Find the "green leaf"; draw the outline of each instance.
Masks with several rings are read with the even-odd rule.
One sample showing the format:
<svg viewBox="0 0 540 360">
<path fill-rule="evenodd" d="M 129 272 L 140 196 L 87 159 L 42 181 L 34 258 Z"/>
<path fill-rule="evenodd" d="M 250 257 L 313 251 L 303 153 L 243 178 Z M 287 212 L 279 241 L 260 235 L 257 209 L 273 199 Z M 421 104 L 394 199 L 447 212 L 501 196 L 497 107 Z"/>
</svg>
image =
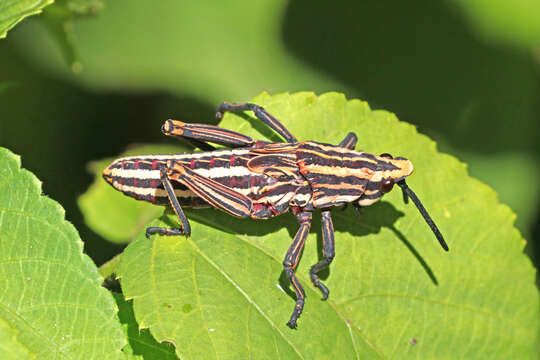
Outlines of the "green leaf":
<svg viewBox="0 0 540 360">
<path fill-rule="evenodd" d="M 12 360 L 32 359 L 36 357 L 31 353 L 23 344 L 19 343 L 17 338 L 18 332 L 6 322 L 0 318 L 0 352 L 5 360 Z"/>
<path fill-rule="evenodd" d="M 168 343 L 159 343 L 153 338 L 148 329 L 140 329 L 135 319 L 131 301 L 126 301 L 122 295 L 117 293 L 112 293 L 119 309 L 118 315 L 120 320 L 123 325 L 129 344 L 122 350 L 127 354 L 134 358 L 138 357 L 145 360 L 151 360 L 153 359 L 160 360 L 179 359 L 175 354 L 174 347 Z"/>
<path fill-rule="evenodd" d="M 143 202 L 124 196 L 102 180 L 101 171 L 115 159 L 111 158 L 99 161 L 90 164 L 89 169 L 95 176 L 94 182 L 86 193 L 79 197 L 78 204 L 85 217 L 86 223 L 97 233 L 109 241 L 119 243 L 129 242 L 150 220 L 155 218 L 162 213 L 162 207 Z M 176 153 L 186 151 L 182 146 L 158 146 L 140 145 L 130 149 L 120 156 L 126 156 L 139 154 Z"/>
<path fill-rule="evenodd" d="M 481 179 L 495 189 L 500 189 L 498 192 L 501 202 L 508 204 L 513 211 L 518 215 L 516 221 L 516 226 L 526 238 L 530 236 L 533 225 L 536 220 L 536 208 L 538 199 L 540 199 L 540 164 L 537 164 L 534 158 L 523 153 L 515 153 L 505 152 L 498 154 L 483 155 L 475 153 L 469 153 L 456 150 L 451 152 L 459 155 L 459 157 L 469 165 L 470 174 Z M 501 174 L 513 174 L 513 176 L 501 176 Z"/>
<path fill-rule="evenodd" d="M 121 252 L 120 254 L 118 254 L 108 261 L 100 266 L 99 268 L 99 272 L 100 274 L 104 279 L 110 276 L 115 273 L 120 261 L 121 256 Z"/>
<path fill-rule="evenodd" d="M 3 0 L 0 4 L 0 39 L 6 37 L 7 32 L 26 17 L 40 13 L 44 7 L 51 4 L 55 0 Z"/>
<path fill-rule="evenodd" d="M 320 301 L 321 294 L 310 284 L 309 269 L 321 256 L 320 220 L 315 212 L 313 226 L 301 261 L 296 271 L 306 290 L 306 306 L 296 331 L 285 326 L 295 304 L 282 272 L 282 259 L 298 227 L 291 214 L 264 221 L 234 218 L 215 210 L 191 211 L 192 238 L 154 236 L 149 240 L 140 232 L 121 257 L 118 273 L 126 299 L 132 299 L 136 318 L 141 328 L 148 328 L 157 341 L 168 341 L 174 344 L 179 357 L 192 359 L 255 358 L 502 358 L 532 358 L 538 349 L 539 309 L 538 292 L 534 284 L 535 270 L 522 252 L 525 242 L 513 225 L 515 217 L 508 207 L 500 204 L 493 190 L 467 175 L 465 166 L 454 158 L 437 152 L 435 144 L 408 124 L 400 122 L 389 112 L 370 109 L 366 103 L 356 100 L 347 101 L 342 94 L 330 93 L 319 96 L 307 92 L 272 96 L 264 93 L 253 100 L 279 118 L 301 141 L 311 139 L 336 144 L 351 130 L 360 136 L 357 148 L 377 154 L 384 152 L 409 158 L 415 165 L 415 172 L 408 181 L 440 228 L 450 246 L 450 252 L 444 252 L 414 206 L 403 204 L 400 191 L 391 192 L 380 202 L 365 209 L 359 220 L 351 209 L 332 211 L 336 233 L 336 257 L 324 279 L 331 292 L 327 302 Z M 247 121 L 239 115 L 227 114 L 220 125 L 259 138 L 270 132 L 250 115 Z M 166 215 L 149 226 L 177 226 L 178 220 L 172 215 Z"/>
<path fill-rule="evenodd" d="M 12 346 L 14 351 L 24 346 L 39 359 L 77 358 L 92 359 L 114 359 L 122 357 L 121 349 L 126 342 L 116 314 L 117 308 L 110 294 L 100 286 L 102 280 L 90 258 L 82 253 L 83 245 L 75 228 L 64 219 L 64 211 L 59 204 L 41 194 L 41 184 L 33 174 L 20 168 L 20 159 L 6 149 L 0 147 L 0 281 L 2 290 L 0 294 L 0 319 L 4 329 L 17 334 L 18 346 Z"/>
</svg>

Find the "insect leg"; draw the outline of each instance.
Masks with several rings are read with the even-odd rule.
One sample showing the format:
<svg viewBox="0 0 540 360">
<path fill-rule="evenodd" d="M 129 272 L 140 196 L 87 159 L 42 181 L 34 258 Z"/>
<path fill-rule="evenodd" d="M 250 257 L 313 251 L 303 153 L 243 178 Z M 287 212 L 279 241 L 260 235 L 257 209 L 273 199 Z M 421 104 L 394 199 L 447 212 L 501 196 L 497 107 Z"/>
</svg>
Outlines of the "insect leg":
<svg viewBox="0 0 540 360">
<path fill-rule="evenodd" d="M 296 324 L 297 320 L 301 314 L 304 306 L 305 293 L 294 272 L 297 265 L 310 229 L 312 216 L 310 212 L 303 212 L 296 215 L 297 216 L 300 226 L 290 247 L 288 250 L 283 262 L 284 270 L 288 278 L 294 289 L 297 298 L 294 310 L 287 325 L 291 328 L 296 328 Z"/>
<path fill-rule="evenodd" d="M 311 267 L 310 273 L 311 279 L 314 285 L 320 289 L 323 294 L 322 300 L 326 300 L 328 298 L 329 292 L 328 288 L 319 280 L 318 272 L 328 267 L 334 258 L 335 254 L 335 241 L 334 230 L 330 212 L 329 210 L 324 210 L 322 213 L 322 228 L 323 250 L 323 259 Z"/>
<path fill-rule="evenodd" d="M 182 225 L 182 228 L 174 228 L 152 227 L 148 227 L 146 230 L 146 237 L 149 238 L 153 234 L 158 233 L 162 235 L 179 235 L 184 234 L 189 236 L 191 231 L 189 222 L 182 209 L 174 192 L 174 189 L 170 181 L 167 176 L 167 171 L 163 166 L 160 170 L 160 177 L 163 185 L 165 189 L 171 205 L 173 209 L 178 217 Z"/>
<path fill-rule="evenodd" d="M 349 132 L 345 138 L 340 142 L 338 146 L 350 149 L 351 150 L 353 150 L 354 149 L 358 139 L 355 133 L 351 132 Z"/>
<path fill-rule="evenodd" d="M 167 176 L 169 179 L 177 181 L 183 184 L 191 190 L 198 196 L 213 206 L 235 216 L 242 217 L 249 217 L 252 206 L 251 200 L 242 194 L 228 187 L 213 180 L 200 175 L 180 163 L 173 161 L 168 162 Z"/>
<path fill-rule="evenodd" d="M 256 142 L 252 138 L 233 131 L 212 125 L 202 124 L 194 124 L 186 123 L 176 120 L 168 119 L 162 127 L 162 132 L 166 135 L 190 140 L 205 144 L 213 149 L 215 148 L 205 143 L 209 142 L 232 147 L 246 147 L 254 144 Z"/>
<path fill-rule="evenodd" d="M 250 103 L 230 103 L 224 102 L 218 106 L 216 114 L 216 118 L 222 118 L 225 112 L 229 111 L 232 112 L 237 112 L 241 111 L 250 110 L 254 112 L 255 116 L 275 131 L 281 136 L 289 143 L 295 143 L 298 141 L 281 122 L 270 114 L 262 107 L 258 105 Z"/>
</svg>

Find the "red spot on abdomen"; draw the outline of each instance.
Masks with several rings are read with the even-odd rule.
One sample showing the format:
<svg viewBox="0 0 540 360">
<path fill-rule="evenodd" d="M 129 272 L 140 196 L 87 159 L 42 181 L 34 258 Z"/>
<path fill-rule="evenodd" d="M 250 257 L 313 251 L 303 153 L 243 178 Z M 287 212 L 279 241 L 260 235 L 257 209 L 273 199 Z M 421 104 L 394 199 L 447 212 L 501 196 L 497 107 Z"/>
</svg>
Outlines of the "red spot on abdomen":
<svg viewBox="0 0 540 360">
<path fill-rule="evenodd" d="M 152 169 L 155 170 L 157 169 L 157 159 L 153 159 L 152 164 Z"/>
<path fill-rule="evenodd" d="M 215 161 L 213 157 L 211 157 L 210 162 L 210 166 L 213 167 L 215 163 Z"/>
<path fill-rule="evenodd" d="M 230 165 L 234 165 L 235 161 L 235 159 L 236 159 L 234 155 L 231 155 L 230 160 Z"/>
<path fill-rule="evenodd" d="M 136 178 L 134 178 L 133 181 L 133 186 L 137 187 L 139 184 L 139 180 Z"/>
<path fill-rule="evenodd" d="M 191 159 L 190 164 L 190 168 L 193 169 L 195 168 L 195 163 L 194 159 Z"/>
<path fill-rule="evenodd" d="M 157 188 L 161 183 L 161 181 L 154 179 L 152 179 L 151 182 L 151 184 L 150 184 L 152 188 Z"/>
<path fill-rule="evenodd" d="M 136 159 L 134 165 L 134 169 L 138 169 L 139 165 L 139 159 Z"/>
</svg>

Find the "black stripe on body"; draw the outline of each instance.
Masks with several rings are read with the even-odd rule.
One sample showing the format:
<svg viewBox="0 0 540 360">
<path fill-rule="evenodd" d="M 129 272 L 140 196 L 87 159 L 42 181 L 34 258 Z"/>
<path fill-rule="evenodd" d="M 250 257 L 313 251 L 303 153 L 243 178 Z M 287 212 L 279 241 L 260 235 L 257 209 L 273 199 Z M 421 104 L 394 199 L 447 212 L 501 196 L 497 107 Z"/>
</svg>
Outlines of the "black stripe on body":
<svg viewBox="0 0 540 360">
<path fill-rule="evenodd" d="M 345 148 L 329 144 L 314 142 L 303 142 L 299 148 L 300 152 L 302 149 L 319 152 L 327 156 L 341 158 L 345 160 L 352 158 L 363 157 L 367 160 L 365 161 L 377 162 L 376 156 L 370 153 L 363 152 Z"/>
<path fill-rule="evenodd" d="M 315 183 L 319 185 L 356 185 L 364 181 L 369 179 L 363 179 L 356 176 L 351 175 L 345 176 L 341 176 L 316 173 L 318 172 L 314 171 L 309 173 L 309 181 Z"/>
</svg>

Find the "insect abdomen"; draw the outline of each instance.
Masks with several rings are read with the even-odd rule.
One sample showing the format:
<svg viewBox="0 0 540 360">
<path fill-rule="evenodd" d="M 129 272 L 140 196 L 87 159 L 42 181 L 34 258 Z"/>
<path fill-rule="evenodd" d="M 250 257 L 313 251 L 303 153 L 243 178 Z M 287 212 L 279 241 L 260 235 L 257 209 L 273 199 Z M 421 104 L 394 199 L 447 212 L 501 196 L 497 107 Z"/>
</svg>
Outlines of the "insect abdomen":
<svg viewBox="0 0 540 360">
<path fill-rule="evenodd" d="M 148 201 L 152 203 L 165 205 L 169 203 L 168 199 L 160 178 L 160 168 L 165 166 L 167 161 L 178 156 L 172 155 L 150 155 L 139 157 L 127 157 L 118 159 L 111 163 L 103 172 L 103 178 L 115 188 L 125 194 L 138 200 Z M 186 206 L 197 206 L 206 205 L 195 194 L 180 183 L 174 183 L 173 186 L 177 197 L 182 204 Z"/>
<path fill-rule="evenodd" d="M 168 161 L 175 161 L 193 170 L 200 175 L 214 180 L 253 199 L 258 188 L 262 185 L 267 177 L 249 171 L 246 165 L 249 159 L 247 155 L 250 149 L 234 149 L 232 150 L 223 150 L 176 155 L 154 155 L 120 158 L 111 163 L 103 172 L 104 179 L 118 190 L 131 197 L 156 204 L 167 205 L 169 201 L 160 179 L 160 168 L 167 168 Z M 181 205 L 188 207 L 209 207 L 209 205 L 180 182 L 172 182 L 176 195 Z"/>
</svg>

